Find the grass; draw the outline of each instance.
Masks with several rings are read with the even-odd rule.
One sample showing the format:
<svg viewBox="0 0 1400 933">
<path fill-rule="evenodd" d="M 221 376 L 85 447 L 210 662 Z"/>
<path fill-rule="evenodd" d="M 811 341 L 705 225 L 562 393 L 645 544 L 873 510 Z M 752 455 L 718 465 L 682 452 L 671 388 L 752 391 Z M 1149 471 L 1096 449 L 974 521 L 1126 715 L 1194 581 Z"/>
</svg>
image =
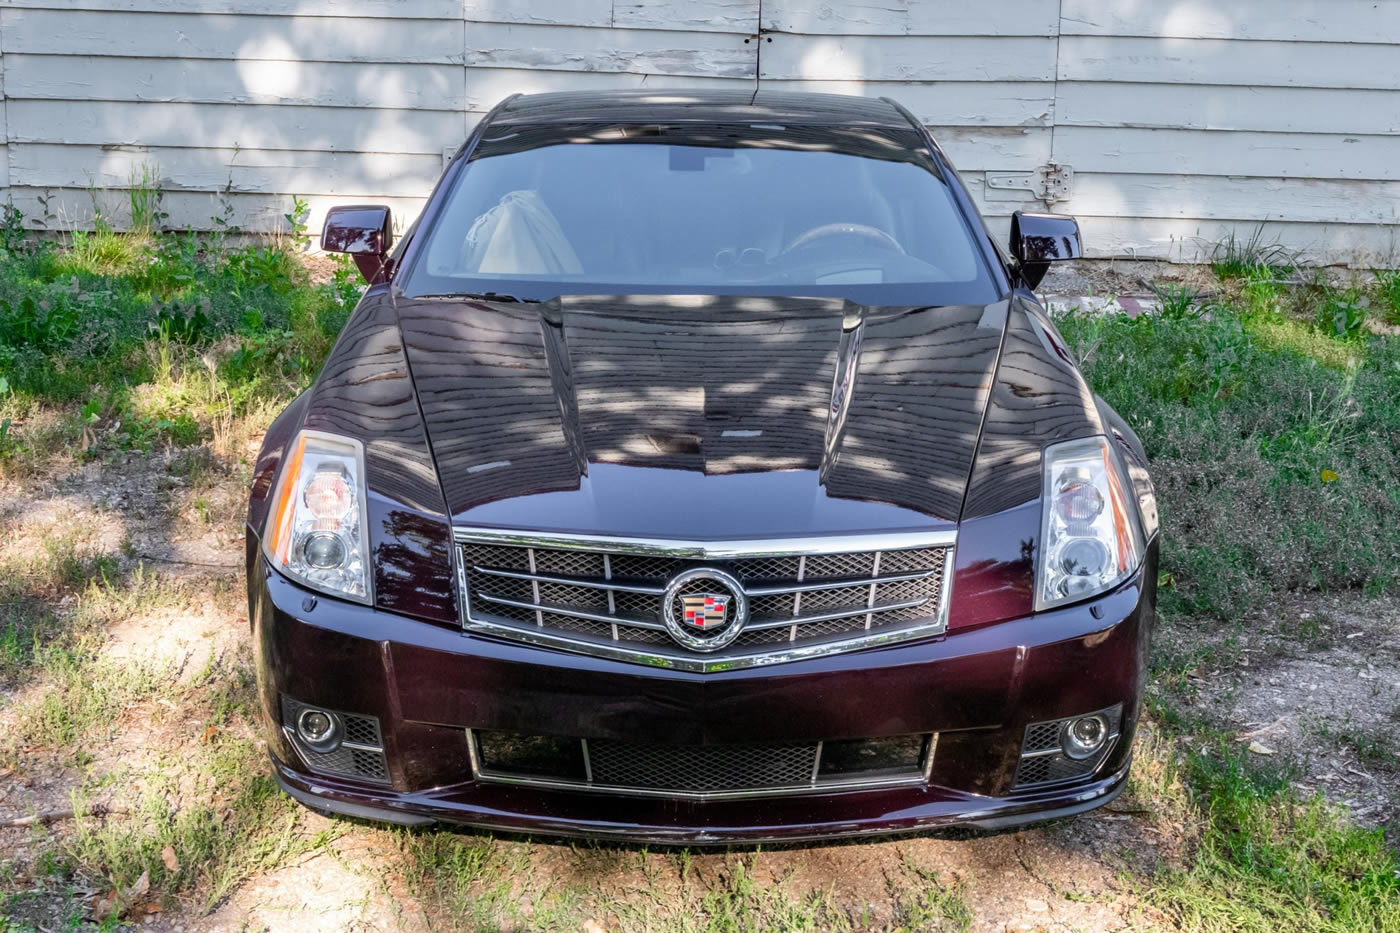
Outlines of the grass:
<svg viewBox="0 0 1400 933">
<path fill-rule="evenodd" d="M 1218 308 L 1197 318 L 1067 318 L 1059 323 L 1070 343 L 1092 349 L 1084 369 L 1095 389 L 1134 424 L 1153 463 L 1163 515 L 1163 569 L 1171 583 L 1162 594 L 1164 610 L 1234 619 L 1279 592 L 1323 592 L 1356 588 L 1372 593 L 1393 592 L 1400 580 L 1400 456 L 1400 341 L 1392 337 L 1339 337 L 1279 311 L 1241 312 Z"/>
<path fill-rule="evenodd" d="M 1128 807 L 1181 853 L 1136 867 L 1126 883 L 1142 905 L 1183 930 L 1400 930 L 1400 859 L 1378 832 L 1359 828 L 1324 800 L 1299 797 L 1282 770 L 1246 758 L 1187 703 L 1202 678 L 1241 659 L 1252 611 L 1288 597 L 1347 591 L 1393 594 L 1400 579 L 1400 345 L 1400 272 L 1335 286 L 1257 235 L 1224 243 L 1215 255 L 1219 296 L 1165 287 L 1161 314 L 1136 318 L 1073 315 L 1058 322 L 1095 388 L 1134 424 L 1152 456 L 1164 523 L 1161 606 L 1164 626 L 1180 635 L 1154 646 L 1149 726 L 1140 733 Z M 285 868 L 303 854 L 335 851 L 345 835 L 373 842 L 393 868 L 375 891 L 424 905 L 435 928 L 468 929 L 821 930 L 968 930 L 976 879 L 949 876 L 907 858 L 883 869 L 887 895 L 879 911 L 787 873 L 791 852 L 661 853 L 611 846 L 547 846 L 456 831 L 373 829 L 315 819 L 275 790 L 256 739 L 257 700 L 248 655 L 112 656 L 108 633 L 132 620 L 185 612 L 202 597 L 237 604 L 236 575 L 177 577 L 142 564 L 134 541 L 115 543 L 60 520 L 41 539 L 0 542 L 0 686 L 5 692 L 0 768 L 26 769 L 42 757 L 76 778 L 73 822 L 35 835 L 35 867 L 63 904 L 44 926 L 78 923 L 77 888 L 125 891 L 145 875 L 151 902 L 203 915 L 259 873 Z M 313 285 L 297 259 L 300 207 L 291 208 L 288 236 L 234 249 L 221 237 L 164 233 L 157 169 L 143 166 L 133 178 L 132 233 L 99 227 L 58 244 L 30 241 L 12 212 L 0 217 L 0 477 L 16 487 L 70 473 L 85 463 L 160 450 L 181 488 L 170 497 L 194 537 L 238 529 L 244 472 L 249 440 L 315 375 L 359 290 L 345 266 L 329 284 Z M 1324 737 L 1374 765 L 1390 767 L 1395 751 L 1382 734 L 1338 727 Z M 0 932 L 28 924 L 33 895 L 0 894 Z M 17 888 L 15 864 L 0 853 L 0 888 Z M 1299 626 L 1299 637 L 1324 640 L 1322 629 Z M 5 537 L 17 519 L 0 515 Z"/>
<path fill-rule="evenodd" d="M 13 216 L 0 237 L 5 244 L 0 269 L 0 425 L 0 473 L 20 471 L 23 461 L 46 462 L 65 448 L 93 457 L 109 450 L 148 449 L 160 444 L 187 445 L 212 436 L 223 453 L 233 445 L 228 433 L 239 418 L 265 424 L 270 411 L 311 381 L 360 291 L 352 270 L 342 263 L 330 284 L 313 287 L 295 253 L 304 237 L 292 236 L 234 249 L 219 235 L 153 233 L 160 216 L 158 191 L 135 188 L 132 209 L 145 226 L 128 233 L 114 232 L 99 219 L 93 232 L 74 231 L 63 244 L 24 239 Z M 67 406 L 57 426 L 37 417 L 54 406 Z"/>
<path fill-rule="evenodd" d="M 1393 325 L 1400 325 L 1400 270 L 1377 270 L 1374 274 L 1377 305 L 1386 321 Z"/>
<path fill-rule="evenodd" d="M 1285 780 L 1243 760 L 1239 752 L 1224 744 L 1189 756 L 1189 781 L 1195 806 L 1204 816 L 1205 825 L 1191 863 L 1184 869 L 1168 869 L 1144 894 L 1187 930 L 1269 933 L 1278 930 L 1349 931 L 1367 930 L 1382 933 L 1400 930 L 1400 864 L 1379 830 L 1360 831 L 1321 799 L 1299 800 Z"/>
</svg>

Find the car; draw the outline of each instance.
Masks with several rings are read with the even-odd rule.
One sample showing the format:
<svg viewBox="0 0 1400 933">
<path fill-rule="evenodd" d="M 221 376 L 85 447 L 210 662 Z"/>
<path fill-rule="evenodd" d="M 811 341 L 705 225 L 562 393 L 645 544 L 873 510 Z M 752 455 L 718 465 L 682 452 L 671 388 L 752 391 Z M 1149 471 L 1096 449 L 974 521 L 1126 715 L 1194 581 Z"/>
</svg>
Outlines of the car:
<svg viewBox="0 0 1400 933">
<path fill-rule="evenodd" d="M 480 120 L 397 245 L 388 207 L 356 204 L 328 211 L 321 244 L 352 257 L 369 283 L 316 381 L 272 423 L 254 467 L 246 536 L 249 618 L 272 771 L 287 794 L 320 811 L 406 824 L 441 822 L 497 831 L 681 845 L 736 844 L 910 831 L 959 823 L 990 830 L 1089 811 L 1125 787 L 1142 700 L 1157 586 L 1158 518 L 1145 452 L 1129 424 L 1092 392 L 1034 291 L 1051 263 L 1082 255 L 1079 227 L 1071 217 L 1016 213 L 1005 250 L 990 234 L 953 166 L 919 121 L 892 100 L 798 93 L 669 90 L 512 96 Z"/>
</svg>

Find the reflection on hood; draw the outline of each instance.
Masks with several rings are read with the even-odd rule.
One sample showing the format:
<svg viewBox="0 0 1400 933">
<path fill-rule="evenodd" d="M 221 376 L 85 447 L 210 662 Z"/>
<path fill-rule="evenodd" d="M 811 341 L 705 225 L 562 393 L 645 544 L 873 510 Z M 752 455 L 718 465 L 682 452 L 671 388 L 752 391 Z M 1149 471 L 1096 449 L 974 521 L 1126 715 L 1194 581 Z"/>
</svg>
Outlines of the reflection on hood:
<svg viewBox="0 0 1400 933">
<path fill-rule="evenodd" d="M 401 300 L 400 323 L 450 513 L 460 522 L 599 533 L 688 528 L 687 535 L 799 534 L 920 527 L 957 521 L 1007 316 L 1005 302 L 986 307 L 870 308 L 834 299 L 729 298 L 708 296 L 567 298 L 531 305 Z"/>
</svg>

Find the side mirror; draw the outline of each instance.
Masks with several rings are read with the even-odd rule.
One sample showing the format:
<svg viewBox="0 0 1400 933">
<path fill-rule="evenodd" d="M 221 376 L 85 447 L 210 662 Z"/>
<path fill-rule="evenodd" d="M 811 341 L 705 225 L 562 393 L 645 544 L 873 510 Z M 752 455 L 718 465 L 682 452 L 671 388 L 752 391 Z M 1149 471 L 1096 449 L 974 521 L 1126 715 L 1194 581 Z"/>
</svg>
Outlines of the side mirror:
<svg viewBox="0 0 1400 933">
<path fill-rule="evenodd" d="M 1051 262 L 1081 258 L 1083 254 L 1081 235 L 1077 221 L 1070 216 L 1017 211 L 1012 217 L 1010 242 L 1011 254 L 1017 261 L 1020 274 L 1029 288 L 1035 289 L 1044 278 Z"/>
<path fill-rule="evenodd" d="M 327 213 L 321 238 L 323 250 L 350 254 L 365 280 L 372 285 L 388 281 L 392 270 L 388 254 L 393 241 L 391 212 L 389 207 L 381 205 L 357 205 L 331 208 Z"/>
</svg>

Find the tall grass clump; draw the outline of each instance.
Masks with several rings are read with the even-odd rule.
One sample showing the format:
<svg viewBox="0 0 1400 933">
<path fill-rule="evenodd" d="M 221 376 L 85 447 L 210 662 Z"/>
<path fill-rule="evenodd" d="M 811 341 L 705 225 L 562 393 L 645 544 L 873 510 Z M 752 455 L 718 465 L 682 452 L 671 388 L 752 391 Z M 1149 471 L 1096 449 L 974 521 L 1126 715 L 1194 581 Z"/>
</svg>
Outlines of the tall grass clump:
<svg viewBox="0 0 1400 933">
<path fill-rule="evenodd" d="M 166 220 L 157 167 L 145 165 L 133 169 L 129 194 L 131 223 L 126 231 L 115 230 L 99 212 L 90 231 L 74 230 L 59 242 L 26 238 L 18 213 L 4 219 L 0 270 L 0 413 L 13 419 L 0 443 L 0 454 L 23 441 L 14 439 L 29 428 L 17 414 L 43 407 L 82 406 L 73 413 L 90 447 L 146 447 L 155 442 L 191 443 L 217 432 L 232 419 L 281 405 L 312 380 L 358 296 L 358 289 L 343 266 L 330 284 L 313 285 L 296 253 L 306 246 L 306 202 L 296 199 L 288 216 L 289 232 L 242 245 L 231 245 L 224 234 L 162 233 Z"/>
</svg>

